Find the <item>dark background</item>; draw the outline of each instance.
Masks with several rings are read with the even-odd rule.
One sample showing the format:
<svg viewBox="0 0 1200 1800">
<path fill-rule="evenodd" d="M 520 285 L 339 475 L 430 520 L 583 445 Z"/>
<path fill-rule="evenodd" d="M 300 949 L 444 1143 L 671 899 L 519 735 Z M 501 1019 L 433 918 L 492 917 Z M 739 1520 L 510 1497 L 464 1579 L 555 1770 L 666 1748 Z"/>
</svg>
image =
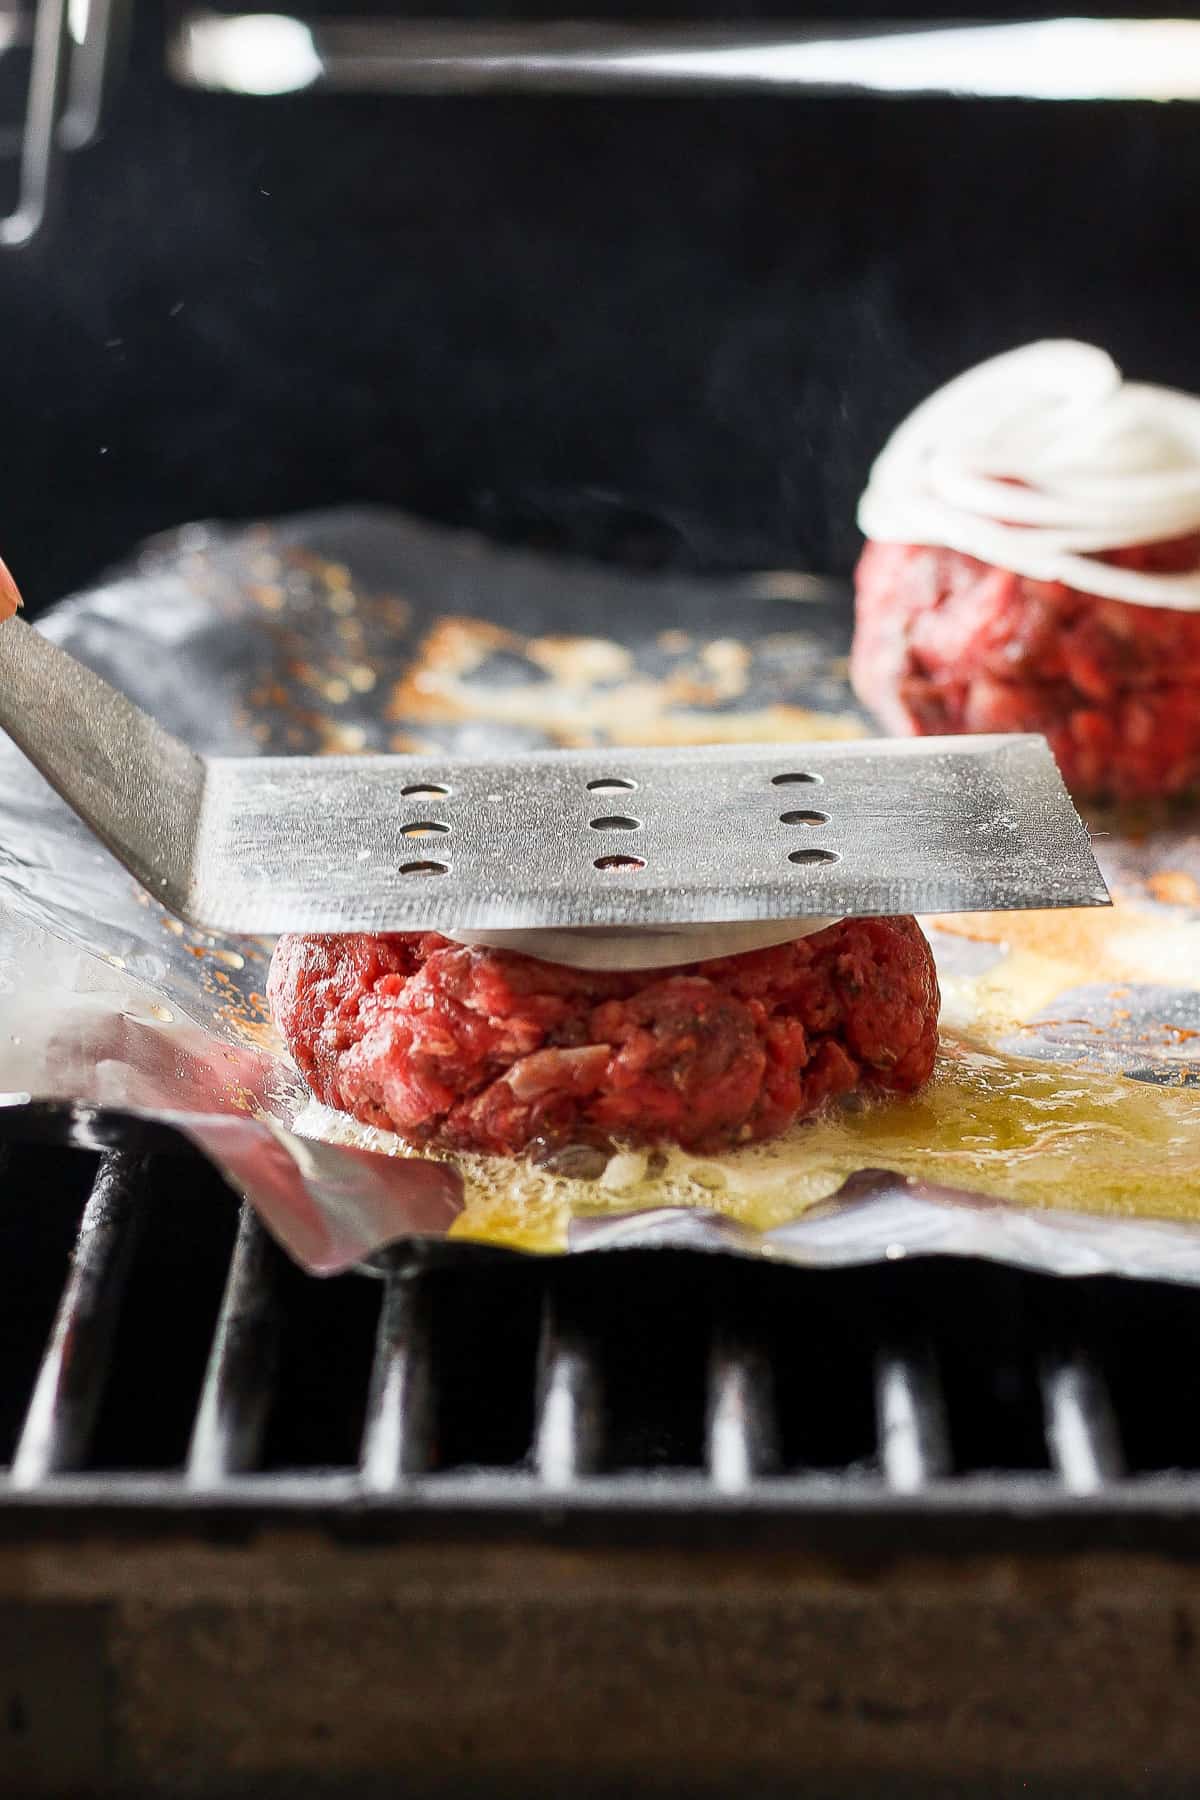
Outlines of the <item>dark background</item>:
<svg viewBox="0 0 1200 1800">
<path fill-rule="evenodd" d="M 1200 388 L 1197 275 L 1200 258 L 1200 107 L 758 97 L 223 100 L 174 90 L 161 75 L 161 18 L 140 4 L 132 63 L 103 143 L 69 161 L 66 205 L 44 244 L 0 262 L 0 417 L 4 441 L 0 544 L 35 604 L 77 585 L 148 532 L 191 517 L 248 515 L 368 498 L 528 542 L 657 564 L 848 569 L 856 549 L 852 506 L 880 438 L 931 385 L 985 354 L 1041 334 L 1071 334 L 1103 342 L 1133 374 Z M 772 8 L 708 0 L 711 17 L 768 16 Z M 877 1 L 840 17 L 917 11 Z M 613 0 L 573 12 L 631 12 Z M 492 11 L 553 13 L 533 2 Z"/>
</svg>

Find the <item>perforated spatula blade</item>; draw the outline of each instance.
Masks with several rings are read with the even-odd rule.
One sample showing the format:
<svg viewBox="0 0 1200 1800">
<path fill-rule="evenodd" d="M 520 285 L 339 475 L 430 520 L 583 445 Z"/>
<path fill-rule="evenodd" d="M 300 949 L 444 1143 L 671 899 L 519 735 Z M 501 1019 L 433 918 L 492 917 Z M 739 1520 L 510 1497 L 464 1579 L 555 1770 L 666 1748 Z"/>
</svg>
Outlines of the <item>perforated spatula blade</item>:
<svg viewBox="0 0 1200 1800">
<path fill-rule="evenodd" d="M 906 913 L 1104 905 L 1109 899 L 1087 837 L 1042 737 L 1016 736 L 645 750 L 550 751 L 486 761 L 404 756 L 205 758 L 194 753 L 74 659 L 14 617 L 0 625 L 0 724 L 134 876 L 168 909 L 207 931 L 250 933 L 416 929 L 488 931 L 607 926 L 640 927 Z"/>
</svg>

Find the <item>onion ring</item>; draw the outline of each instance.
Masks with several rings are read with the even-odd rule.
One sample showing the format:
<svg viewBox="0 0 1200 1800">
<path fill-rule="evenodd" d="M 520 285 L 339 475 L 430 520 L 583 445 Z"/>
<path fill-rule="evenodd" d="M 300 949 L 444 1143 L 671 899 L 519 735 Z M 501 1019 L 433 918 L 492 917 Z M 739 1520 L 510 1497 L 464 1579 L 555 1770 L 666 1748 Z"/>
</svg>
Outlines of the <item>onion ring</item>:
<svg viewBox="0 0 1200 1800">
<path fill-rule="evenodd" d="M 946 547 L 1033 580 L 1065 584 L 1089 594 L 1141 606 L 1200 612 L 1200 573 L 1168 574 L 1125 569 L 1098 560 L 1099 553 L 1172 540 L 1200 531 L 1200 398 L 1167 387 L 1125 382 L 1113 360 L 1097 347 L 1069 340 L 1043 340 L 995 357 L 954 379 L 923 402 L 895 431 L 874 464 L 857 513 L 861 531 L 875 541 Z"/>
</svg>

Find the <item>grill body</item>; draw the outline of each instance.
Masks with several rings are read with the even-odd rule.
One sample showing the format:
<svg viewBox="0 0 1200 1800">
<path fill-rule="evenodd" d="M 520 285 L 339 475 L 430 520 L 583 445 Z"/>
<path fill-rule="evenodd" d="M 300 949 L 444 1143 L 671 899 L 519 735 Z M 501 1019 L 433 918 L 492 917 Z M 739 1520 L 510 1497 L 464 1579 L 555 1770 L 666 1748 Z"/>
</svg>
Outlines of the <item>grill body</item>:
<svg viewBox="0 0 1200 1800">
<path fill-rule="evenodd" d="M 1191 1293 L 940 1263 L 818 1274 L 678 1253 L 617 1253 L 545 1263 L 461 1251 L 321 1284 L 301 1278 L 247 1220 L 214 1174 L 172 1140 L 118 1120 L 31 1107 L 0 1113 L 0 1794 L 245 1796 L 639 1794 L 1078 1797 L 1195 1795 L 1200 1784 L 1198 1311 Z M 203 516 L 254 516 L 367 499 L 528 544 L 652 566 L 848 570 L 857 549 L 852 506 L 882 436 L 933 385 L 981 357 L 1041 334 L 1093 337 L 1139 377 L 1200 389 L 1195 335 L 1197 136 L 1192 108 L 726 98 L 218 99 L 171 88 L 156 0 L 133 16 L 131 71 L 101 140 L 72 159 L 61 211 L 0 286 L 0 397 L 9 440 L 3 549 L 36 611 L 151 532 Z M 902 16 L 899 0 L 841 11 Z"/>
<path fill-rule="evenodd" d="M 1147 1285 L 1054 1282 L 984 1265 L 929 1263 L 815 1274 L 680 1252 L 617 1252 L 556 1262 L 453 1248 L 397 1259 L 382 1276 L 309 1281 L 284 1260 L 206 1166 L 167 1138 L 117 1120 L 30 1108 L 5 1114 L 0 1435 L 0 1791 L 321 1795 L 327 1793 L 796 1793 L 865 1794 L 1194 1793 L 1200 1733 L 1193 1697 L 1200 1614 L 1200 1431 L 1186 1402 L 1195 1337 L 1193 1296 Z"/>
</svg>

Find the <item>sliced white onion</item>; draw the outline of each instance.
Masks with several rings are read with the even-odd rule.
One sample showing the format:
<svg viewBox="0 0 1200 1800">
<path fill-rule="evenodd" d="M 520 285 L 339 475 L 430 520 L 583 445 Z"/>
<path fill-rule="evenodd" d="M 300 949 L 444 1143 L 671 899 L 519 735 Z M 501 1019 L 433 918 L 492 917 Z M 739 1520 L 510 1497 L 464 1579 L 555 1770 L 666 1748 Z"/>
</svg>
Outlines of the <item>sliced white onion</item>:
<svg viewBox="0 0 1200 1800">
<path fill-rule="evenodd" d="M 1172 389 L 1123 381 L 1120 371 L 1102 349 L 1069 340 L 1044 340 L 996 357 L 961 375 L 928 398 L 895 431 L 874 464 L 857 516 L 862 533 L 875 541 L 942 546 L 1035 580 L 1054 582 L 1134 605 L 1200 612 L 1200 573 L 1161 574 L 1118 568 L 1095 559 L 1098 553 L 1159 542 L 1200 532 L 1200 398 Z"/>
<path fill-rule="evenodd" d="M 766 948 L 811 935 L 839 922 L 836 918 L 811 916 L 786 921 L 665 926 L 656 930 L 592 927 L 567 929 L 446 932 L 457 943 L 519 951 L 540 960 L 587 970 L 614 971 L 673 967 Z"/>
</svg>

